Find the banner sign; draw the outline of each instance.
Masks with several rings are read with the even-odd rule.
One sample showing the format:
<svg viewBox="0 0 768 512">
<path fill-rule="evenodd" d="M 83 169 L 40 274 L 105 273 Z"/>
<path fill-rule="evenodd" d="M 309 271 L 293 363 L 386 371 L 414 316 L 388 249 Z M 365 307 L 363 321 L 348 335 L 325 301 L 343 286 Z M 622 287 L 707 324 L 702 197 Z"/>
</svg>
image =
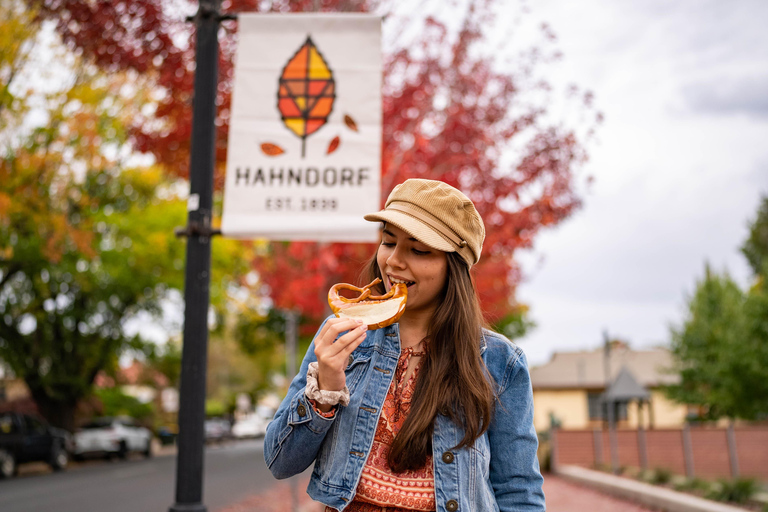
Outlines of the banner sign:
<svg viewBox="0 0 768 512">
<path fill-rule="evenodd" d="M 238 19 L 238 41 L 229 132 L 222 226 L 222 234 L 229 237 L 350 242 L 378 240 L 378 225 L 363 220 L 363 215 L 380 209 L 381 109 L 381 18 L 369 15 L 349 14 L 239 14 Z"/>
</svg>

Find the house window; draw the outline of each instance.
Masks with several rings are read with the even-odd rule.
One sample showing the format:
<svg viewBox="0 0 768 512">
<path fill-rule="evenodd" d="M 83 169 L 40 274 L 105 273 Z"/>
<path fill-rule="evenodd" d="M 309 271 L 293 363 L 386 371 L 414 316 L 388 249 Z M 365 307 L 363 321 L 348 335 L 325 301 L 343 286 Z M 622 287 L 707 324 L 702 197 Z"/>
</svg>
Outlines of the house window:
<svg viewBox="0 0 768 512">
<path fill-rule="evenodd" d="M 588 414 L 590 420 L 602 420 L 604 416 L 603 413 L 603 406 L 601 397 L 602 393 L 600 392 L 588 392 Z"/>
</svg>

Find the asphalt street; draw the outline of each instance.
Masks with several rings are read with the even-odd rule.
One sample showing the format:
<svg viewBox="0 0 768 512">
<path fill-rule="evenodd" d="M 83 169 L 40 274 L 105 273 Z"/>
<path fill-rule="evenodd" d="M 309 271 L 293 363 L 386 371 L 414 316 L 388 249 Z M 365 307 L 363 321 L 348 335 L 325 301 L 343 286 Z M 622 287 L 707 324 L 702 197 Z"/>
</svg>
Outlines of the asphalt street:
<svg viewBox="0 0 768 512">
<path fill-rule="evenodd" d="M 74 466 L 61 473 L 28 474 L 0 481 L 0 512 L 166 512 L 174 502 L 176 456 L 165 455 L 147 459 L 135 457 L 125 461 L 96 461 Z M 211 512 L 239 502 L 248 497 L 266 491 L 276 483 L 263 462 L 262 440 L 232 442 L 219 446 L 207 447 L 205 455 L 205 470 L 203 502 Z"/>
</svg>

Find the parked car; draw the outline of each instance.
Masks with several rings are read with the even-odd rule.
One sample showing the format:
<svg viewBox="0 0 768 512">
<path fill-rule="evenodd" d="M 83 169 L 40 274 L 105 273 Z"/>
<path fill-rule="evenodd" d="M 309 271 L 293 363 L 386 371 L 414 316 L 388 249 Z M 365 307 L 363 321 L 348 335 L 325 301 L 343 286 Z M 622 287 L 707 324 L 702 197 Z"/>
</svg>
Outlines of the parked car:
<svg viewBox="0 0 768 512">
<path fill-rule="evenodd" d="M 231 437 L 231 426 L 229 420 L 222 418 L 213 418 L 205 420 L 204 426 L 205 443 L 219 442 L 223 441 Z"/>
<path fill-rule="evenodd" d="M 236 438 L 263 437 L 266 433 L 266 428 L 268 421 L 256 414 L 252 414 L 235 422 L 232 428 L 232 435 Z"/>
<path fill-rule="evenodd" d="M 72 445 L 71 435 L 65 430 L 50 426 L 42 418 L 25 414 L 9 412 L 0 414 L 0 478 L 7 478 L 17 474 L 18 464 L 35 461 L 45 461 L 55 470 L 61 470 L 65 468 L 69 461 L 68 451 Z"/>
<path fill-rule="evenodd" d="M 137 424 L 132 418 L 122 417 L 104 417 L 95 419 L 84 425 L 75 433 L 74 454 L 77 458 L 93 455 L 102 455 L 109 456 L 116 455 L 121 458 L 126 458 L 130 452 L 139 452 L 149 458 L 152 454 L 152 435 L 151 431 Z"/>
</svg>

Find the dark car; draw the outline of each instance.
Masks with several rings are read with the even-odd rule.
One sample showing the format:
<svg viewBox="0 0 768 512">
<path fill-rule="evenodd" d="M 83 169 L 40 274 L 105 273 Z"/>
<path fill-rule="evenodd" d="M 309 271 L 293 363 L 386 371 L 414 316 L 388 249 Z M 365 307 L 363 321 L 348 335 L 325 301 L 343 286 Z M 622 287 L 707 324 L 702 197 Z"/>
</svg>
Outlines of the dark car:
<svg viewBox="0 0 768 512">
<path fill-rule="evenodd" d="M 0 413 L 0 478 L 7 478 L 12 476 L 16 473 L 18 464 L 35 461 L 45 461 L 55 470 L 62 470 L 67 466 L 69 459 L 68 449 L 71 445 L 71 435 L 64 430 L 52 427 L 39 417 L 24 414 L 9 412 L 11 413 Z"/>
</svg>

